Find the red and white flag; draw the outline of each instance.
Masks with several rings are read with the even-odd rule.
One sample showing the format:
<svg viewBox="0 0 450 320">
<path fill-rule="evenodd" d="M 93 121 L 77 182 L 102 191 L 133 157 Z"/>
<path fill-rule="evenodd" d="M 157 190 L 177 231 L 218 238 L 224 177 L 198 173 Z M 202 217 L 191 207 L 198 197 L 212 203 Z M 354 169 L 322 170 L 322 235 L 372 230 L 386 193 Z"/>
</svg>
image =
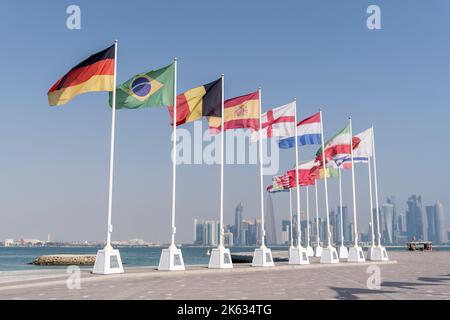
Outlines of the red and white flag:
<svg viewBox="0 0 450 320">
<path fill-rule="evenodd" d="M 261 135 L 262 139 L 274 137 L 287 137 L 295 135 L 295 110 L 296 104 L 293 102 L 286 105 L 278 107 L 268 111 L 261 116 L 262 128 Z M 251 133 L 250 141 L 254 142 L 259 140 L 259 131 Z"/>
</svg>

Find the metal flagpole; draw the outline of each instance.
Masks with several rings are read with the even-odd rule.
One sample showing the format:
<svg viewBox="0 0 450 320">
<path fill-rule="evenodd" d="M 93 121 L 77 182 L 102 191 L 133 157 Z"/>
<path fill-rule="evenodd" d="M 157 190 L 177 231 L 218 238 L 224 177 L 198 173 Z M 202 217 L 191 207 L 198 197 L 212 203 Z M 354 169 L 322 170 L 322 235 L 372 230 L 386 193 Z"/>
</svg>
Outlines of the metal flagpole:
<svg viewBox="0 0 450 320">
<path fill-rule="evenodd" d="M 112 207 L 113 185 L 114 159 L 115 135 L 115 127 L 116 105 L 116 88 L 117 66 L 117 62 L 118 42 L 119 41 L 115 40 L 115 48 L 114 71 L 114 80 L 112 98 L 112 108 L 111 131 L 110 156 L 109 185 L 108 208 L 108 215 L 107 236 L 107 240 L 105 250 L 112 250 L 111 241 L 111 235 L 113 230 L 112 221 Z"/>
<path fill-rule="evenodd" d="M 373 157 L 374 174 L 375 182 L 375 192 L 376 212 L 376 218 L 377 228 L 378 242 L 377 240 L 378 247 L 381 247 L 381 237 L 379 221 L 379 205 L 378 192 L 377 171 L 376 159 L 375 146 L 375 140 L 374 129 L 372 125 L 372 129 Z"/>
<path fill-rule="evenodd" d="M 353 151 L 353 144 L 352 125 L 352 121 L 350 116 L 349 119 L 350 139 L 351 160 L 352 170 L 352 190 L 353 210 L 353 215 L 354 235 L 354 246 L 357 247 L 358 245 L 357 217 L 356 210 L 357 212 L 356 205 L 356 201 L 355 180 L 354 166 Z"/>
<path fill-rule="evenodd" d="M 265 246 L 265 232 L 264 211 L 264 201 L 263 194 L 264 196 L 263 175 L 263 163 L 262 140 L 262 105 L 261 100 L 262 102 L 261 93 L 261 87 L 258 88 L 259 98 L 259 149 L 260 171 L 260 185 L 261 207 L 261 222 L 262 226 L 261 243 L 261 247 L 264 248 Z"/>
<path fill-rule="evenodd" d="M 344 236 L 343 217 L 343 211 L 342 207 L 343 205 L 342 186 L 341 169 L 339 166 L 338 170 L 339 178 L 338 176 L 339 184 L 339 196 L 340 214 L 340 224 L 341 242 L 341 246 L 344 246 Z"/>
<path fill-rule="evenodd" d="M 320 117 L 321 123 L 320 121 L 322 136 L 322 159 L 324 171 L 324 176 L 325 196 L 326 213 L 327 231 L 328 244 L 327 247 L 331 249 L 331 237 L 330 233 L 329 214 L 328 191 L 327 180 L 327 174 L 326 163 L 325 150 L 324 141 L 323 136 L 324 138 L 322 109 L 320 109 Z"/>
<path fill-rule="evenodd" d="M 316 217 L 316 224 L 317 246 L 320 246 L 320 241 L 319 224 L 319 216 L 318 199 L 317 181 L 317 179 L 315 179 L 315 199 Z"/>
<path fill-rule="evenodd" d="M 295 163 L 296 171 L 296 195 L 297 207 L 296 205 L 297 211 L 297 247 L 301 247 L 301 224 L 300 209 L 301 211 L 300 202 L 300 180 L 298 170 L 298 145 L 297 141 L 298 137 L 297 120 L 297 112 L 296 99 L 294 99 L 295 111 L 294 115 L 295 121 L 294 126 L 295 124 L 295 157 L 296 165 Z"/>
<path fill-rule="evenodd" d="M 221 184 L 220 189 L 221 187 L 220 202 L 220 237 L 219 246 L 221 249 L 224 245 L 224 224 L 223 226 L 224 221 L 223 217 L 224 207 L 224 193 L 223 195 L 224 189 L 224 138 L 225 134 L 224 121 L 225 114 L 224 113 L 224 74 L 222 74 L 221 77 L 222 94 L 221 105 L 221 130 L 222 128 L 221 137 L 221 165 L 220 174 Z"/>
<path fill-rule="evenodd" d="M 173 161 L 172 171 L 173 177 L 172 175 L 173 180 L 172 191 L 172 212 L 171 225 L 172 229 L 171 238 L 171 242 L 170 249 L 176 249 L 175 241 L 176 229 L 175 221 L 176 211 L 176 170 L 177 166 L 176 162 L 177 150 L 177 57 L 174 60 L 174 83 L 173 90 L 174 102 L 173 111 L 174 115 L 173 132 L 173 157 L 172 161 Z"/>
<path fill-rule="evenodd" d="M 374 230 L 373 211 L 373 206 L 372 187 L 372 183 L 371 164 L 371 157 L 369 157 L 368 166 L 369 185 L 369 189 L 370 209 L 370 215 L 371 233 L 371 237 L 372 247 L 375 246 L 375 237 Z"/>
<path fill-rule="evenodd" d="M 306 189 L 306 218 L 307 222 L 306 227 L 306 246 L 307 248 L 310 247 L 310 233 L 309 220 L 310 222 L 309 215 L 309 187 L 307 184 Z"/>
<path fill-rule="evenodd" d="M 294 246 L 293 235 L 293 221 L 292 204 L 292 188 L 290 188 L 289 191 L 289 197 L 290 207 L 289 205 L 290 211 L 290 242 L 292 248 Z"/>
</svg>

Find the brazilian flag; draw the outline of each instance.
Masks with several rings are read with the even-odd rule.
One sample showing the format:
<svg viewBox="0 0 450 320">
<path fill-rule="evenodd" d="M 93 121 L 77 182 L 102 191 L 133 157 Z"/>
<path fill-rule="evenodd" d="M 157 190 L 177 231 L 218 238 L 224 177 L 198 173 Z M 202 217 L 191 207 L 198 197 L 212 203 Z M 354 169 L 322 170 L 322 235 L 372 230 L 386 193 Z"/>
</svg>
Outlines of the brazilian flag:
<svg viewBox="0 0 450 320">
<path fill-rule="evenodd" d="M 173 63 L 162 68 L 145 73 L 138 74 L 116 88 L 116 108 L 120 109 L 124 108 L 131 109 L 173 105 L 174 97 L 173 92 L 175 67 Z M 110 106 L 112 106 L 112 92 L 110 92 L 109 99 Z"/>
</svg>

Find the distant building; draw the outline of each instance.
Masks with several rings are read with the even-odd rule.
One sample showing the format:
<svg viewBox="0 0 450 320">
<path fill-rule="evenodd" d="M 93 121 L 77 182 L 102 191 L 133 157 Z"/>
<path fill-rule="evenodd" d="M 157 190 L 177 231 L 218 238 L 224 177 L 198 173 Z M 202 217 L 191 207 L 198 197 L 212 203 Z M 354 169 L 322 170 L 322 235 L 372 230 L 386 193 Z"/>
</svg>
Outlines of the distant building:
<svg viewBox="0 0 450 320">
<path fill-rule="evenodd" d="M 409 241 L 416 240 L 424 240 L 423 216 L 422 207 L 422 201 L 421 196 L 413 195 L 408 198 L 407 204 L 408 208 L 406 214 L 406 219 L 407 237 Z"/>
<path fill-rule="evenodd" d="M 392 205 L 393 206 L 392 219 L 392 233 L 393 237 L 392 238 L 393 242 L 391 243 L 397 243 L 398 239 L 397 238 L 402 235 L 401 230 L 399 224 L 399 216 L 397 211 L 396 200 L 395 196 L 391 195 L 392 196 L 387 197 L 387 203 Z"/>
<path fill-rule="evenodd" d="M 383 221 L 384 224 L 383 241 L 386 244 L 393 244 L 394 240 L 394 234 L 393 230 L 394 230 L 393 224 L 394 212 L 394 205 L 390 204 L 391 203 L 387 203 L 382 205 Z"/>
<path fill-rule="evenodd" d="M 194 219 L 194 244 L 199 245 L 205 245 L 204 232 L 204 227 L 205 227 L 204 223 L 198 223 L 198 219 Z"/>
<path fill-rule="evenodd" d="M 275 220 L 273 202 L 272 198 L 270 193 L 267 193 L 265 211 L 265 220 L 266 238 L 265 240 L 268 245 L 274 245 L 278 244 L 275 224 Z M 260 239 L 260 236 L 259 238 L 256 239 Z"/>
<path fill-rule="evenodd" d="M 344 242 L 348 242 L 347 243 L 351 241 L 351 236 L 352 232 L 350 226 L 349 216 L 348 207 L 343 205 L 342 210 L 343 229 L 344 237 Z M 341 209 L 338 205 L 337 210 L 337 219 L 339 226 L 338 233 L 340 238 L 340 224 L 341 218 L 340 219 Z M 340 239 L 339 240 L 340 243 Z"/>
<path fill-rule="evenodd" d="M 435 216 L 435 206 L 425 206 L 427 221 L 427 240 L 429 241 L 436 242 L 436 235 Z"/>
<path fill-rule="evenodd" d="M 233 233 L 229 232 L 225 232 L 224 235 L 224 245 L 228 247 L 231 246 L 233 246 L 234 242 L 233 241 Z"/>
<path fill-rule="evenodd" d="M 435 210 L 435 241 L 438 243 L 444 243 L 448 242 L 448 236 L 446 233 L 446 225 L 444 208 L 441 202 L 438 201 L 434 206 Z"/>
<path fill-rule="evenodd" d="M 290 244 L 290 226 L 291 222 L 288 220 L 282 220 L 281 227 L 281 243 L 284 244 Z"/>
<path fill-rule="evenodd" d="M 242 230 L 243 212 L 243 207 L 242 203 L 239 203 L 235 209 L 235 224 L 233 229 L 234 231 L 234 241 L 236 245 L 244 245 L 245 243 L 245 239 L 241 238 L 243 234 L 245 238 L 245 231 Z"/>
<path fill-rule="evenodd" d="M 5 239 L 4 243 L 4 247 L 9 247 L 14 246 L 14 239 Z"/>
</svg>

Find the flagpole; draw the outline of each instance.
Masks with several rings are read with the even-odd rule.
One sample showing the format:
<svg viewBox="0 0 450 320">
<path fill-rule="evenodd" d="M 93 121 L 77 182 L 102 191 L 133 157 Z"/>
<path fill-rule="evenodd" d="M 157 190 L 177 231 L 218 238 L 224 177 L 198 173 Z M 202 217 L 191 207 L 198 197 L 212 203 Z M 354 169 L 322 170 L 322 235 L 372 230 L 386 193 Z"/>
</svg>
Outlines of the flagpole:
<svg viewBox="0 0 450 320">
<path fill-rule="evenodd" d="M 343 204 L 342 187 L 341 169 L 342 168 L 338 167 L 338 171 L 339 177 L 338 176 L 339 186 L 339 194 L 340 212 L 340 224 L 341 242 L 341 246 L 344 246 L 344 240 L 345 242 L 344 236 L 343 217 L 343 207 L 342 209 Z"/>
<path fill-rule="evenodd" d="M 352 122 L 351 117 L 349 117 L 350 143 L 351 156 L 352 174 L 352 191 L 353 211 L 353 215 L 354 235 L 355 239 L 354 240 L 354 246 L 357 247 L 358 245 L 357 217 L 356 210 L 357 212 L 356 205 L 356 201 L 355 180 L 354 166 L 353 151 L 353 141 L 352 126 Z"/>
<path fill-rule="evenodd" d="M 296 163 L 295 168 L 296 166 L 296 186 L 297 216 L 297 247 L 301 247 L 301 224 L 300 209 L 301 211 L 300 204 L 300 182 L 298 170 L 298 145 L 297 141 L 298 137 L 297 120 L 297 111 L 296 100 L 294 97 L 294 102 L 295 110 L 294 115 L 295 121 L 294 125 L 295 129 L 295 159 Z"/>
<path fill-rule="evenodd" d="M 378 239 L 377 243 L 378 247 L 381 247 L 381 237 L 379 221 L 380 220 L 379 215 L 379 204 L 378 191 L 377 170 L 376 159 L 375 144 L 375 140 L 374 129 L 372 125 L 372 139 L 373 145 L 372 143 L 373 149 L 373 164 L 374 168 L 375 188 L 375 192 L 376 212 L 376 217 L 377 229 Z"/>
<path fill-rule="evenodd" d="M 261 221 L 262 227 L 261 244 L 261 248 L 265 248 L 265 233 L 264 212 L 264 202 L 263 195 L 264 197 L 263 175 L 263 163 L 262 140 L 262 118 L 261 120 L 262 112 L 262 106 L 261 87 L 258 88 L 259 100 L 259 149 L 260 171 L 260 186 L 261 208 Z"/>
<path fill-rule="evenodd" d="M 116 90 L 117 68 L 117 63 L 118 41 L 116 40 L 114 41 L 115 47 L 114 72 L 114 80 L 112 98 L 112 107 L 111 130 L 110 155 L 109 176 L 109 186 L 108 205 L 107 240 L 104 250 L 112 250 L 111 241 L 111 235 L 113 230 L 112 221 L 112 208 L 113 186 L 114 160 L 115 138 L 115 127 L 116 105 Z"/>
<path fill-rule="evenodd" d="M 174 78 L 173 95 L 174 99 L 173 104 L 173 112 L 174 116 L 173 127 L 173 143 L 172 176 L 173 180 L 172 181 L 172 204 L 171 231 L 171 242 L 170 249 L 176 249 L 175 241 L 176 229 L 175 221 L 176 215 L 176 174 L 177 162 L 176 164 L 177 156 L 177 58 L 174 58 Z"/>
<path fill-rule="evenodd" d="M 293 221 L 292 204 L 292 188 L 290 188 L 289 191 L 289 197 L 290 207 L 289 205 L 290 211 L 290 226 L 289 224 L 290 230 L 290 243 L 292 248 L 294 246 L 293 235 Z"/>
<path fill-rule="evenodd" d="M 372 186 L 372 181 L 371 164 L 371 160 L 369 156 L 368 167 L 369 185 L 369 189 L 370 209 L 370 215 L 371 233 L 371 237 L 372 247 L 376 246 L 375 245 L 374 223 L 373 218 L 373 205 Z"/>
<path fill-rule="evenodd" d="M 319 230 L 319 216 L 318 199 L 317 181 L 317 179 L 315 179 L 315 198 L 316 216 L 316 226 L 317 242 L 316 246 L 320 246 L 320 235 Z"/>
<path fill-rule="evenodd" d="M 321 124 L 320 122 L 321 127 L 322 137 L 322 159 L 324 170 L 324 176 L 325 196 L 326 214 L 327 230 L 327 234 L 328 246 L 326 247 L 330 248 L 332 247 L 331 242 L 330 228 L 329 219 L 329 208 L 328 195 L 327 174 L 326 164 L 325 151 L 324 141 L 323 137 L 324 137 L 322 109 L 320 109 L 320 118 Z"/>
<path fill-rule="evenodd" d="M 224 138 L 225 134 L 224 121 L 225 114 L 224 113 L 224 75 L 222 72 L 221 77 L 222 94 L 221 103 L 221 130 L 222 128 L 221 137 L 221 163 L 220 174 L 221 184 L 220 189 L 221 187 L 220 202 L 220 235 L 219 248 L 224 248 L 224 227 L 223 225 L 224 221 L 223 217 L 224 207 Z"/>
<path fill-rule="evenodd" d="M 306 247 L 309 248 L 310 246 L 310 233 L 309 220 L 310 222 L 309 215 L 309 187 L 307 184 L 306 189 L 306 218 L 307 222 L 306 227 L 306 231 L 307 235 L 306 240 Z"/>
</svg>

